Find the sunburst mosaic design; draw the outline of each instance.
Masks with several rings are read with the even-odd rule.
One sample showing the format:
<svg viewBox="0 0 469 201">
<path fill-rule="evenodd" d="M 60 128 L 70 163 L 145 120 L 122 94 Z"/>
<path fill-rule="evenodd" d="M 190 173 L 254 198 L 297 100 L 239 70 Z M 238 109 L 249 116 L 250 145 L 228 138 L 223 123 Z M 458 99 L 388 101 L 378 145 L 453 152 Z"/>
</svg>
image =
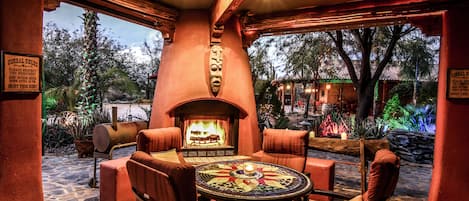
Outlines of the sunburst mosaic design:
<svg viewBox="0 0 469 201">
<path fill-rule="evenodd" d="M 303 175 L 291 169 L 272 164 L 258 162 L 240 161 L 228 161 L 205 165 L 197 167 L 196 179 L 200 188 L 212 192 L 216 192 L 245 196 L 268 196 L 282 195 L 297 192 L 303 190 L 308 183 Z"/>
</svg>

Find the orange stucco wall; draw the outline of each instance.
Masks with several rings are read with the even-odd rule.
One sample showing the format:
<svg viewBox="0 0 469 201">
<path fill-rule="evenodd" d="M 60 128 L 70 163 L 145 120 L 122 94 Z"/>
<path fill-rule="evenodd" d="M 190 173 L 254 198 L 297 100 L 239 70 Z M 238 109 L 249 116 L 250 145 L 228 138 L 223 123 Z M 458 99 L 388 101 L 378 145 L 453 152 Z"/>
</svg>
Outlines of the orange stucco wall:
<svg viewBox="0 0 469 201">
<path fill-rule="evenodd" d="M 456 8 L 448 10 L 443 16 L 443 29 L 441 41 L 441 48 L 438 93 L 437 118 L 437 128 L 435 141 L 434 158 L 434 166 L 431 187 L 429 197 L 429 201 L 469 200 L 467 197 L 468 194 L 466 189 L 469 189 L 469 161 L 466 156 L 469 154 L 469 133 L 468 129 L 469 115 L 469 103 L 467 100 L 463 101 L 450 101 L 446 99 L 447 80 L 446 76 L 448 68 L 469 68 L 469 60 L 467 56 L 469 49 L 469 26 L 467 26 L 467 19 L 469 19 L 468 6 L 464 8 Z"/>
<path fill-rule="evenodd" d="M 163 49 L 156 87 L 150 124 L 150 128 L 154 128 L 174 126 L 174 119 L 170 116 L 169 112 L 177 106 L 193 100 L 218 100 L 232 104 L 247 114 L 246 118 L 240 119 L 239 126 L 239 141 L 238 154 L 250 154 L 260 149 L 260 139 L 255 106 L 254 93 L 247 53 L 243 49 L 239 33 L 235 22 L 225 25 L 221 45 L 223 48 L 223 73 L 222 86 L 219 93 L 216 97 L 211 94 L 210 89 L 208 73 L 208 64 L 210 45 L 209 12 L 197 11 L 183 11 L 180 16 L 176 26 L 174 42 L 170 44 L 165 44 Z"/>
<path fill-rule="evenodd" d="M 26 200 L 43 201 L 41 170 L 41 95 L 12 95 L 0 94 L 0 200 L 11 201 L 22 201 Z M 33 54 L 39 55 L 42 54 L 42 29 L 43 1 L 33 0 L 0 0 L 0 49 L 11 52 Z"/>
</svg>

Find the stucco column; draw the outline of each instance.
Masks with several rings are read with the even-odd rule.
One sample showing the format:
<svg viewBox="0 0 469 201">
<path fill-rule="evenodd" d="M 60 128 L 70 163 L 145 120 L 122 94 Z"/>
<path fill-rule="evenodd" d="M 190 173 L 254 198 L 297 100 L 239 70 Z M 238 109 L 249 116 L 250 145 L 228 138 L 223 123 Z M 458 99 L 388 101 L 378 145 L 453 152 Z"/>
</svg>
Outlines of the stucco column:
<svg viewBox="0 0 469 201">
<path fill-rule="evenodd" d="M 447 81 L 447 72 L 448 68 L 469 68 L 469 60 L 467 56 L 469 49 L 469 37 L 468 39 L 469 27 L 466 20 L 469 19 L 468 5 L 463 7 L 453 8 L 443 14 L 443 26 L 441 42 L 440 64 L 438 84 L 437 127 L 435 140 L 434 157 L 434 166 L 431 186 L 429 196 L 429 201 L 463 200 L 467 200 L 467 191 L 464 189 L 469 189 L 469 160 L 466 159 L 469 152 L 469 133 L 468 129 L 469 115 L 469 103 L 467 100 L 461 101 L 451 101 L 446 99 Z"/>
<path fill-rule="evenodd" d="M 43 199 L 41 168 L 41 95 L 1 94 L 0 97 L 0 200 L 17 201 L 23 201 L 27 200 L 42 201 Z M 43 1 L 37 0 L 0 0 L 0 49 L 11 52 L 40 55 L 42 54 L 42 31 Z"/>
</svg>

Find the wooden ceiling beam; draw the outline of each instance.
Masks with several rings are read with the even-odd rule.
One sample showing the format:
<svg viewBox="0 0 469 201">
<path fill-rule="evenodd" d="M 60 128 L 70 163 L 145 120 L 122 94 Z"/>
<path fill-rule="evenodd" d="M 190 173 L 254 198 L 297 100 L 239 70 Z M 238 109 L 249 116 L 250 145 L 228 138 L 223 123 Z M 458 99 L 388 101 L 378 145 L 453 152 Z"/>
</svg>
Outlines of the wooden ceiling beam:
<svg viewBox="0 0 469 201">
<path fill-rule="evenodd" d="M 411 23 L 414 18 L 432 18 L 436 16 L 441 16 L 442 12 L 433 12 L 435 13 L 420 14 L 408 16 L 391 16 L 383 17 L 375 18 L 377 17 L 370 18 L 350 19 L 339 21 L 322 22 L 318 22 L 315 24 L 306 24 L 301 27 L 296 27 L 288 29 L 282 28 L 271 28 L 273 29 L 259 31 L 261 35 L 267 36 L 272 35 L 296 34 L 300 33 L 317 32 L 331 31 L 335 30 L 354 29 L 369 27 L 385 26 L 402 24 Z"/>
<path fill-rule="evenodd" d="M 342 28 L 351 27 L 354 23 L 359 27 L 365 26 L 363 22 L 369 23 L 374 26 L 384 21 L 387 22 L 381 25 L 392 23 L 387 21 L 403 19 L 407 19 L 408 16 L 424 14 L 444 10 L 452 2 L 440 1 L 410 0 L 411 1 L 396 0 L 382 1 L 377 2 L 363 1 L 333 6 L 327 6 L 311 8 L 266 15 L 251 16 L 243 23 L 243 32 L 255 31 L 263 35 L 268 35 L 270 31 L 272 34 L 283 33 L 287 33 L 304 32 L 304 30 L 330 30 L 330 28 Z M 374 18 L 378 22 L 373 22 Z M 403 2 L 407 2 L 405 5 Z"/>
<path fill-rule="evenodd" d="M 237 10 L 244 1 L 245 0 L 215 0 L 212 6 L 211 11 L 211 24 L 217 26 L 217 27 L 222 26 L 226 23 Z"/>
<path fill-rule="evenodd" d="M 56 8 L 60 6 L 60 1 L 58 0 L 44 0 L 44 10 L 47 11 L 52 11 L 56 9 Z"/>
<path fill-rule="evenodd" d="M 77 6 L 115 17 L 127 21 L 138 24 L 143 26 L 161 31 L 166 42 L 170 42 L 172 41 L 175 29 L 175 24 L 178 16 L 178 12 L 177 10 L 144 0 L 89 0 L 85 1 L 81 0 L 60 0 L 62 1 Z M 153 4 L 153 8 L 145 3 L 141 4 L 136 4 L 141 3 L 144 1 Z M 136 3 L 133 6 L 131 3 L 132 2 Z M 160 8 L 162 10 L 154 10 Z"/>
<path fill-rule="evenodd" d="M 178 10 L 160 4 L 155 2 L 156 1 L 142 0 L 107 0 L 107 1 L 136 11 L 154 16 L 160 18 L 172 21 L 176 21 L 177 19 L 178 14 Z"/>
</svg>

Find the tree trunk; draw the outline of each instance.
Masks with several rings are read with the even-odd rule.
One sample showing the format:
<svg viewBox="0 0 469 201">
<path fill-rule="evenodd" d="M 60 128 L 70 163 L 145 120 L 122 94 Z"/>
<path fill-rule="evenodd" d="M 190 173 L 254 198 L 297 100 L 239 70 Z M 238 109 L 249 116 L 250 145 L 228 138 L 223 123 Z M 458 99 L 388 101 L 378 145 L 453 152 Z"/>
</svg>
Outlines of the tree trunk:
<svg viewBox="0 0 469 201">
<path fill-rule="evenodd" d="M 358 104 L 356 116 L 357 122 L 358 123 L 367 118 L 370 110 L 372 108 L 373 104 L 374 91 L 374 87 L 370 87 L 369 85 L 367 86 L 363 86 L 356 90 L 358 91 L 357 96 Z"/>
<path fill-rule="evenodd" d="M 307 118 L 308 117 L 308 113 L 310 104 L 310 101 L 311 93 L 307 93 L 306 103 L 305 107 L 304 118 Z"/>
</svg>

